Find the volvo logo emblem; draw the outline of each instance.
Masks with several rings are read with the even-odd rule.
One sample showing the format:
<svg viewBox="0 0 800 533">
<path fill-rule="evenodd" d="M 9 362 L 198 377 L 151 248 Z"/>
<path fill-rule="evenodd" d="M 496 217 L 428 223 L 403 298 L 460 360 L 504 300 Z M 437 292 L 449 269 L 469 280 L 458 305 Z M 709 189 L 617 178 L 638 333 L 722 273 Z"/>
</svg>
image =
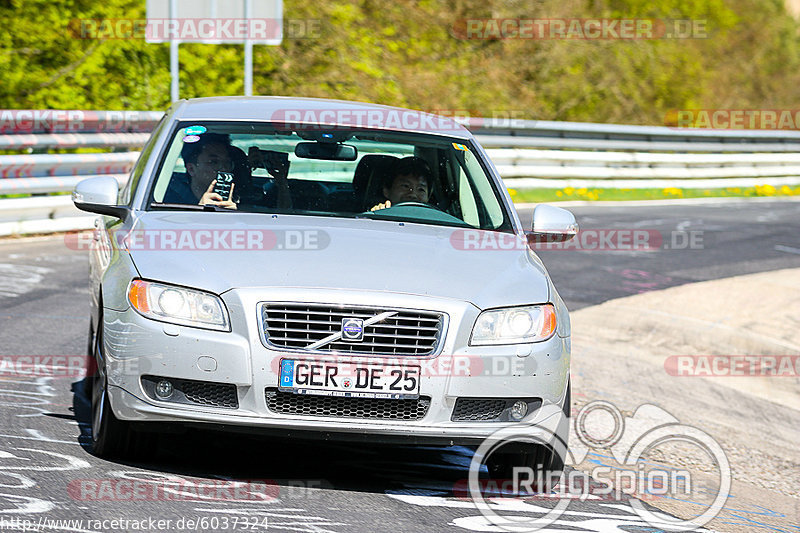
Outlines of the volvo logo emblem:
<svg viewBox="0 0 800 533">
<path fill-rule="evenodd" d="M 341 330 L 342 332 L 342 340 L 346 342 L 362 342 L 364 339 L 364 320 L 356 318 L 343 318 Z"/>
</svg>

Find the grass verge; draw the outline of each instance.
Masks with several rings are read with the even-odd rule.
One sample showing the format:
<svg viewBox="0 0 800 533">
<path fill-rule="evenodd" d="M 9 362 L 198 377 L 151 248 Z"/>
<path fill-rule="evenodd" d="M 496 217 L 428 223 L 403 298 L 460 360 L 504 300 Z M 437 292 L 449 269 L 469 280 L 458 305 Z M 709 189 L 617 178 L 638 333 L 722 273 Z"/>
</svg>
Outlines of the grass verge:
<svg viewBox="0 0 800 533">
<path fill-rule="evenodd" d="M 530 203 L 568 201 L 624 201 L 687 198 L 728 197 L 767 197 L 800 196 L 800 187 L 760 185 L 753 187 L 717 188 L 713 189 L 675 188 L 620 189 L 614 188 L 582 188 L 578 189 L 569 187 L 558 189 L 549 188 L 545 189 L 528 189 L 524 190 L 508 189 L 514 203 Z"/>
</svg>

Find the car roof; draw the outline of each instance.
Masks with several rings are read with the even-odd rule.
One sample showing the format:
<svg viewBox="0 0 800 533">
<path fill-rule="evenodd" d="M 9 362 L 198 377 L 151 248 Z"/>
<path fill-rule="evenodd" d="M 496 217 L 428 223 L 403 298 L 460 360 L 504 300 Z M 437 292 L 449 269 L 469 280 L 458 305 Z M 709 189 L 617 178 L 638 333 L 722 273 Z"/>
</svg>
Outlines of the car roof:
<svg viewBox="0 0 800 533">
<path fill-rule="evenodd" d="M 471 140 L 472 135 L 466 128 L 451 118 L 415 110 L 367 103 L 329 99 L 270 96 L 227 96 L 190 99 L 176 102 L 173 107 L 174 112 L 173 119 L 182 121 L 189 120 L 206 121 L 211 120 L 300 123 L 309 124 L 319 124 L 443 135 Z"/>
</svg>

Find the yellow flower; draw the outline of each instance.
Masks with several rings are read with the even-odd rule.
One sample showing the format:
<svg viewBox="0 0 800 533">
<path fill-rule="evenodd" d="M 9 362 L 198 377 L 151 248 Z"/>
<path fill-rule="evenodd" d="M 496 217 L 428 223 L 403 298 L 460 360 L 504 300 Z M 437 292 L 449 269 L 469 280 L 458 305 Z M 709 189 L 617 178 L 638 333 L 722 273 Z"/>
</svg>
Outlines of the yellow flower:
<svg viewBox="0 0 800 533">
<path fill-rule="evenodd" d="M 791 189 L 788 185 L 785 185 L 781 187 L 780 192 L 785 195 L 790 195 L 792 194 L 792 190 Z"/>
<path fill-rule="evenodd" d="M 666 195 L 669 196 L 678 196 L 682 197 L 684 192 L 680 189 L 675 187 L 667 187 L 669 188 L 664 188 L 662 192 Z"/>
<path fill-rule="evenodd" d="M 556 191 L 556 196 L 558 197 L 562 197 L 563 195 L 562 191 L 558 190 L 560 191 Z"/>
<path fill-rule="evenodd" d="M 775 195 L 776 191 L 775 187 L 768 184 L 764 185 L 756 185 L 755 189 L 758 196 L 771 196 Z"/>
<path fill-rule="evenodd" d="M 508 189 L 509 194 L 512 196 L 512 197 L 517 195 L 517 191 L 514 189 Z"/>
<path fill-rule="evenodd" d="M 564 189 L 564 193 L 567 195 L 571 195 L 573 194 L 575 190 L 571 187 L 568 187 Z"/>
</svg>

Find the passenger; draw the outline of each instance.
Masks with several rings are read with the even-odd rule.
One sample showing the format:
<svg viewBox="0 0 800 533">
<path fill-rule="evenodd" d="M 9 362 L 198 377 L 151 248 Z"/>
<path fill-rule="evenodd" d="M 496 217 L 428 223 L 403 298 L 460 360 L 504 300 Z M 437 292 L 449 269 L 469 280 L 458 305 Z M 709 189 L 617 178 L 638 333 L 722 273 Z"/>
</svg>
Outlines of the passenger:
<svg viewBox="0 0 800 533">
<path fill-rule="evenodd" d="M 236 210 L 236 203 L 232 201 L 234 184 L 231 188 L 231 194 L 228 199 L 223 199 L 219 194 L 212 192 L 216 183 L 217 172 L 234 172 L 234 163 L 231 157 L 231 143 L 228 135 L 213 133 L 199 135 L 200 139 L 193 143 L 185 143 L 182 148 L 181 153 L 187 171 L 185 176 L 174 175 L 163 200 L 164 203 L 213 205 Z"/>
<path fill-rule="evenodd" d="M 432 173 L 426 161 L 418 157 L 410 156 L 400 160 L 396 167 L 391 170 L 390 179 L 383 187 L 383 194 L 387 201 L 374 205 L 369 211 L 375 211 L 406 202 L 412 202 L 427 203 L 429 199 Z"/>
</svg>

